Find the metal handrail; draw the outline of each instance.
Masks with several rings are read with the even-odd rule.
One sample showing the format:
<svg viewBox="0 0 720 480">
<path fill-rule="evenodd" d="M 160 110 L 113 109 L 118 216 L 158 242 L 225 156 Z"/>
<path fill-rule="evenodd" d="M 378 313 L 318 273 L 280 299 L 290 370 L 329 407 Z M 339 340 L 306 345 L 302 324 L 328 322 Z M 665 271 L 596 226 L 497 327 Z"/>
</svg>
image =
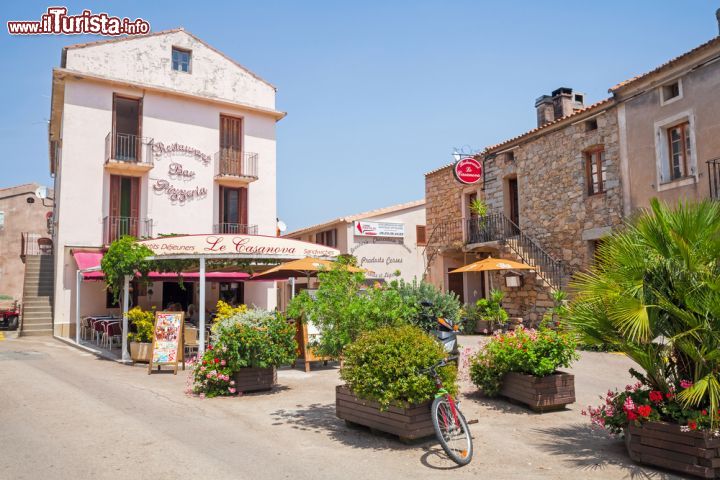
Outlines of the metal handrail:
<svg viewBox="0 0 720 480">
<path fill-rule="evenodd" d="M 103 218 L 103 236 L 104 244 L 108 245 L 120 238 L 127 235 L 139 238 L 152 237 L 152 219 L 120 216 L 107 216 Z"/>
<path fill-rule="evenodd" d="M 720 157 L 706 161 L 708 168 L 708 174 L 710 190 L 710 198 L 716 200 L 720 200 Z"/>
<path fill-rule="evenodd" d="M 149 150 L 152 148 L 153 139 L 142 137 L 135 135 L 110 131 L 105 138 L 105 162 L 115 161 L 120 162 L 153 165 L 153 156 Z"/>
<path fill-rule="evenodd" d="M 23 257 L 37 255 L 52 255 L 53 251 L 53 243 L 51 239 L 45 235 L 27 232 L 23 232 L 21 235 L 21 243 L 20 256 Z"/>
<path fill-rule="evenodd" d="M 213 234 L 245 234 L 256 235 L 258 232 L 258 225 L 250 225 L 234 223 L 221 223 L 213 225 Z"/>
<path fill-rule="evenodd" d="M 232 147 L 223 147 L 215 155 L 218 175 L 225 175 L 258 179 L 258 154 L 244 151 L 240 149 Z"/>
</svg>

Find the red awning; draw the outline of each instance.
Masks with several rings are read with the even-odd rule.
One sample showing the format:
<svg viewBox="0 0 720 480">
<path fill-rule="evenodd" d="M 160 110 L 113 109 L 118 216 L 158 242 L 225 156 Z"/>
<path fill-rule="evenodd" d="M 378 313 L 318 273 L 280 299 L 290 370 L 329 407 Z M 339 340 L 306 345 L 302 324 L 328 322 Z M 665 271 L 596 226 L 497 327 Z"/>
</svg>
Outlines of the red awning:
<svg viewBox="0 0 720 480">
<path fill-rule="evenodd" d="M 83 270 L 100 266 L 103 254 L 99 252 L 72 252 L 79 269 Z M 244 281 L 250 277 L 249 273 L 241 272 L 226 272 L 206 272 L 205 276 L 207 281 L 223 282 L 228 281 Z M 147 277 L 151 280 L 164 281 L 162 280 L 172 281 L 178 277 L 178 273 L 172 273 L 150 272 Z M 101 280 L 105 277 L 102 271 L 83 272 L 83 278 L 86 280 Z M 199 279 L 200 275 L 199 272 L 187 272 L 180 274 L 184 280 Z"/>
</svg>

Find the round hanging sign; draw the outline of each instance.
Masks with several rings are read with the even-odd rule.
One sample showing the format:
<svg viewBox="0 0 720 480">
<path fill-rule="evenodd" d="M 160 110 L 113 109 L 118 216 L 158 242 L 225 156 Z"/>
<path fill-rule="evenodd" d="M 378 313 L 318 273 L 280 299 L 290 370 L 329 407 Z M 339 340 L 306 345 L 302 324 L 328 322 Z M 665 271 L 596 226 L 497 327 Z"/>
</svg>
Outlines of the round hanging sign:
<svg viewBox="0 0 720 480">
<path fill-rule="evenodd" d="M 473 157 L 465 157 L 454 164 L 453 172 L 456 179 L 461 183 L 470 185 L 478 183 L 482 177 L 482 163 Z"/>
</svg>

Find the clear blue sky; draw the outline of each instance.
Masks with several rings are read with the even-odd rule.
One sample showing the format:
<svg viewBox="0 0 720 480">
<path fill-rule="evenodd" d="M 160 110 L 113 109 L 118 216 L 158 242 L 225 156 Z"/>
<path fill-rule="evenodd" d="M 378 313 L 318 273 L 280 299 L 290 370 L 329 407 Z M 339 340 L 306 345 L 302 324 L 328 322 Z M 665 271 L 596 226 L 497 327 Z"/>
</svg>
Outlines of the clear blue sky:
<svg viewBox="0 0 720 480">
<path fill-rule="evenodd" d="M 19 2 L 15 5 L 1 4 L 0 56 L 5 70 L 0 78 L 3 111 L 0 115 L 0 144 L 2 148 L 0 187 L 34 181 L 49 184 L 47 136 L 52 67 L 59 65 L 61 46 L 96 39 L 88 36 L 9 37 L 4 23 L 8 20 L 37 20 L 49 5 L 66 5 L 73 14 L 85 9 L 149 21 L 153 31 L 182 26 L 279 87 L 277 105 L 289 115 L 278 124 L 278 215 L 293 229 L 335 217 L 422 198 L 424 194 L 424 172 L 449 162 L 453 147 L 468 146 L 476 150 L 535 127 L 534 99 L 562 85 L 587 93 L 588 103 L 604 98 L 610 86 L 652 68 L 714 37 L 718 31 L 714 13 L 720 4 L 717 0 L 659 1 L 433 1 L 254 1 L 227 2 L 147 1 L 99 2 Z"/>
</svg>

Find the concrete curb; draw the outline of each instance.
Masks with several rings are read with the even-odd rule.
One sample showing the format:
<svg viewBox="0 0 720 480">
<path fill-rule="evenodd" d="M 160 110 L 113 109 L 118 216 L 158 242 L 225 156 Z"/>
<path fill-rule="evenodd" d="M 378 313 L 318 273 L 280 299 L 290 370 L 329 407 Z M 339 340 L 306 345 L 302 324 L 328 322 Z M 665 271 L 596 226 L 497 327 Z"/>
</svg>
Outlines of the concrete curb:
<svg viewBox="0 0 720 480">
<path fill-rule="evenodd" d="M 100 349 L 97 349 L 90 347 L 84 345 L 78 344 L 72 340 L 66 338 L 60 337 L 53 335 L 53 338 L 66 344 L 77 349 L 90 353 L 96 356 L 104 359 L 113 361 L 121 364 L 128 365 L 132 365 L 135 363 L 130 360 L 126 361 L 121 359 L 119 359 Z"/>
</svg>

